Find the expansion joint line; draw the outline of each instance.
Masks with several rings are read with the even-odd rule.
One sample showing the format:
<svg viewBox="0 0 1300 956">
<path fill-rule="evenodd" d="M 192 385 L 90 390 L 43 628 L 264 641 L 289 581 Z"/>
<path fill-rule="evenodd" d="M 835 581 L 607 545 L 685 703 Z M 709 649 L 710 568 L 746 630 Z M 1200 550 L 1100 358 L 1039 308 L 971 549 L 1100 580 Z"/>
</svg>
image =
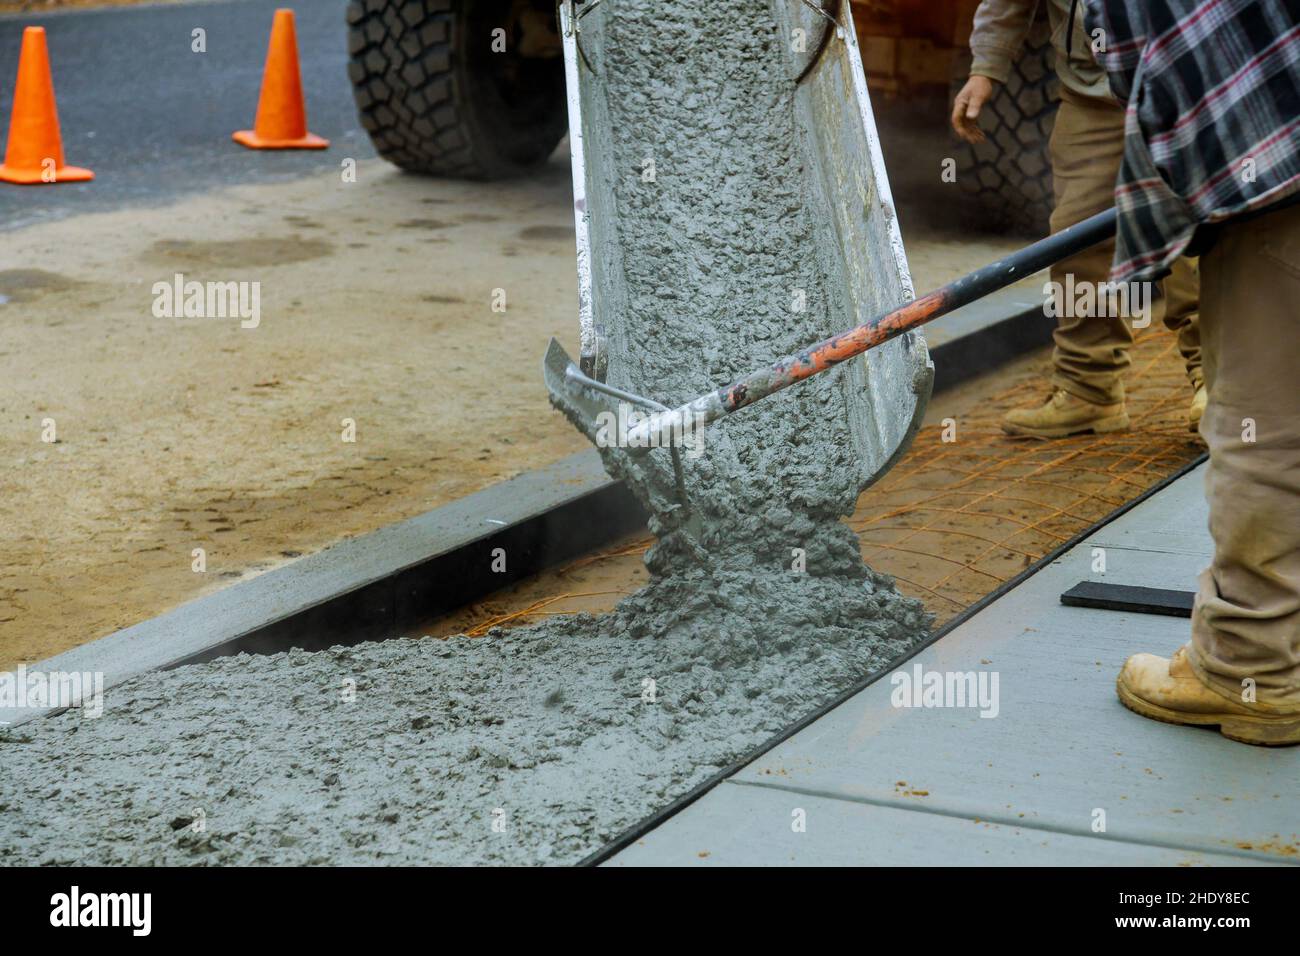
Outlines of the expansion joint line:
<svg viewBox="0 0 1300 956">
<path fill-rule="evenodd" d="M 1097 840 L 1132 846 L 1152 847 L 1186 853 L 1201 853 L 1232 856 L 1259 862 L 1261 856 L 1257 853 L 1232 846 L 1181 843 L 1170 839 L 1127 837 L 1106 833 L 1097 833 L 1085 827 L 1054 826 L 999 814 L 974 816 L 970 814 L 919 803 L 906 804 L 882 798 L 840 794 L 817 788 L 754 780 L 742 780 L 731 777 L 721 783 L 775 791 L 901 811 L 921 813 L 972 823 L 979 823 L 1056 835 Z M 1295 866 L 1300 863 L 1285 859 L 1280 861 Z"/>
</svg>

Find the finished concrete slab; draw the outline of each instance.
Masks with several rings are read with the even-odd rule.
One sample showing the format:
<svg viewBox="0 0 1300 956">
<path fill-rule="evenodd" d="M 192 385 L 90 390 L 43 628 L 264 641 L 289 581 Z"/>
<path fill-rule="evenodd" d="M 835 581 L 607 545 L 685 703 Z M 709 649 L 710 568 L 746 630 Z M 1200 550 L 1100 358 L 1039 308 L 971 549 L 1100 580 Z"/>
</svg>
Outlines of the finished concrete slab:
<svg viewBox="0 0 1300 956">
<path fill-rule="evenodd" d="M 779 787 L 742 785 L 718 787 L 645 839 L 633 843 L 612 862 L 620 866 L 683 864 L 726 866 L 902 866 L 939 864 L 955 866 L 1238 865 L 1257 862 L 1231 856 L 1079 836 L 1019 825 L 1012 825 L 812 795 Z M 674 854 L 664 853 L 664 842 L 671 836 Z"/>
<path fill-rule="evenodd" d="M 703 858 L 750 864 L 790 862 L 791 839 L 808 841 L 798 858 L 818 862 L 1026 862 L 1093 863 L 1255 862 L 1300 864 L 1300 748 L 1268 749 L 1233 743 L 1211 729 L 1186 728 L 1145 720 L 1124 709 L 1115 698 L 1114 678 L 1125 657 L 1140 650 L 1168 654 L 1188 639 L 1188 623 L 1180 619 L 1062 606 L 1058 595 L 1082 579 L 1189 589 L 1210 555 L 1200 467 L 1105 527 L 916 656 L 758 759 L 613 859 L 620 863 L 694 863 Z M 894 706 L 918 667 L 923 673 L 972 674 L 990 690 L 984 706 Z M 791 807 L 807 809 L 807 833 L 789 835 Z M 1099 548 L 1106 554 L 1106 575 L 1093 572 Z M 780 827 L 763 816 L 780 808 Z M 889 847 L 901 847 L 898 859 L 888 859 Z"/>
</svg>

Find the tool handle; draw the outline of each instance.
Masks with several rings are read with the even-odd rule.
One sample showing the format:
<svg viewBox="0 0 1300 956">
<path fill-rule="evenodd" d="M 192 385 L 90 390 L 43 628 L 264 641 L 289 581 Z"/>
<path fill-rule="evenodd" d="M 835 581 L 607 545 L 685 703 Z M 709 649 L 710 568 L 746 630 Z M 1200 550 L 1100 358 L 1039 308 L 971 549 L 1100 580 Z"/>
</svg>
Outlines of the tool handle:
<svg viewBox="0 0 1300 956">
<path fill-rule="evenodd" d="M 796 383 L 828 369 L 911 330 L 932 321 L 1114 236 L 1116 225 L 1116 210 L 1111 208 L 981 268 L 938 289 L 845 332 L 840 333 L 670 411 L 654 414 L 629 431 L 628 442 L 646 441 L 646 447 L 655 446 L 666 436 L 685 434 Z"/>
<path fill-rule="evenodd" d="M 1112 238 L 1116 232 L 1117 211 L 1112 207 L 1000 259 L 946 285 L 922 299 L 916 300 L 867 324 L 881 323 L 890 315 L 906 310 L 917 303 L 939 297 L 943 299 L 941 308 L 907 327 L 914 328 L 988 295 L 1067 258 Z"/>
</svg>

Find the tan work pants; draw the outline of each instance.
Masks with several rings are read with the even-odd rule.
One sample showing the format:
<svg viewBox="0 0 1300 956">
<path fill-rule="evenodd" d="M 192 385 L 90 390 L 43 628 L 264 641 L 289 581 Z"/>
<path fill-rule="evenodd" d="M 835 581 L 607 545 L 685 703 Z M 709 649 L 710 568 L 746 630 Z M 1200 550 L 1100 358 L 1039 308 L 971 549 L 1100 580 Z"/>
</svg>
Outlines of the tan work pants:
<svg viewBox="0 0 1300 956">
<path fill-rule="evenodd" d="M 1201 262 L 1201 328 L 1209 402 L 1199 429 L 1210 450 L 1206 487 L 1215 552 L 1211 567 L 1202 574 L 1193 616 L 1191 664 L 1202 680 L 1234 700 L 1253 688 L 1258 702 L 1300 706 L 1300 206 L 1291 206 L 1246 222 L 1230 223 Z"/>
<path fill-rule="evenodd" d="M 1050 221 L 1054 233 L 1114 205 L 1114 190 L 1123 151 L 1124 110 L 1117 105 L 1064 90 L 1050 143 L 1056 205 Z M 1057 300 L 1053 385 L 1093 403 L 1110 404 L 1123 400 L 1122 372 L 1129 364 L 1133 332 L 1124 315 L 1073 315 L 1072 302 Z M 1198 287 L 1196 259 L 1178 259 L 1171 275 L 1150 292 L 1154 305 L 1150 320 L 1161 321 L 1178 335 L 1178 344 L 1193 388 L 1201 383 L 1201 346 L 1197 319 Z M 1113 240 L 1065 260 L 1051 269 L 1051 276 L 1058 288 L 1107 283 L 1114 252 Z"/>
</svg>

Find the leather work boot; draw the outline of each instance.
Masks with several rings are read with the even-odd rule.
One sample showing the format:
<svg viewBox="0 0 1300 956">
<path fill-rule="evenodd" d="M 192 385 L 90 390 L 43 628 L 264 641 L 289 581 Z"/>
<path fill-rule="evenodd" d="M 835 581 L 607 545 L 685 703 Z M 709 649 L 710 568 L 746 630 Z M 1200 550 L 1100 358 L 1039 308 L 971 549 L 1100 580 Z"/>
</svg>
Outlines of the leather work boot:
<svg viewBox="0 0 1300 956">
<path fill-rule="evenodd" d="M 1202 384 L 1196 388 L 1195 395 L 1188 412 L 1189 431 L 1198 432 L 1199 423 L 1207 406 L 1208 395 L 1206 387 Z"/>
<path fill-rule="evenodd" d="M 1250 704 L 1219 693 L 1203 684 L 1192 669 L 1184 645 L 1169 659 L 1144 652 L 1128 657 L 1117 679 L 1117 692 L 1122 705 L 1142 716 L 1169 723 L 1204 726 L 1218 725 L 1223 736 L 1244 743 L 1272 746 L 1300 743 L 1300 709 L 1285 710 L 1277 706 L 1261 703 Z"/>
<path fill-rule="evenodd" d="M 1074 396 L 1062 389 L 1055 389 L 1049 399 L 1041 407 L 1013 409 L 1004 416 L 1002 424 L 1003 431 L 1012 435 L 1046 438 L 1061 438 L 1080 433 L 1091 432 L 1098 434 L 1128 430 L 1129 419 L 1123 402 L 1104 405 L 1089 402 Z"/>
</svg>

